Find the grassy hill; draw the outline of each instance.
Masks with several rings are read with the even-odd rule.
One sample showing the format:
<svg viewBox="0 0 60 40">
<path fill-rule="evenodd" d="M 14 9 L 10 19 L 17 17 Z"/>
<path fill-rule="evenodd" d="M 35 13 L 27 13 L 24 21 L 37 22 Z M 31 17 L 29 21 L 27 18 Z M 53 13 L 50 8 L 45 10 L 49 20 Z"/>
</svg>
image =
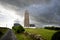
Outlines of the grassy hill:
<svg viewBox="0 0 60 40">
<path fill-rule="evenodd" d="M 0 28 L 0 37 L 5 34 L 8 29 L 9 28 L 1 27 Z"/>
<path fill-rule="evenodd" d="M 35 34 L 40 35 L 47 40 L 51 40 L 52 37 L 55 32 L 57 32 L 57 31 L 45 29 L 36 28 L 36 29 L 29 28 L 25 28 L 25 32 L 26 30 L 27 32 Z M 17 39 L 20 40 L 32 40 L 30 37 L 26 36 L 22 33 L 18 33 L 20 34 L 16 34 Z"/>
<path fill-rule="evenodd" d="M 24 30 L 27 30 L 25 31 L 32 33 L 40 35 L 48 40 L 52 40 L 51 39 L 53 35 L 56 31 L 52 30 L 42 29 L 37 28 L 35 29 L 28 28 Z"/>
</svg>

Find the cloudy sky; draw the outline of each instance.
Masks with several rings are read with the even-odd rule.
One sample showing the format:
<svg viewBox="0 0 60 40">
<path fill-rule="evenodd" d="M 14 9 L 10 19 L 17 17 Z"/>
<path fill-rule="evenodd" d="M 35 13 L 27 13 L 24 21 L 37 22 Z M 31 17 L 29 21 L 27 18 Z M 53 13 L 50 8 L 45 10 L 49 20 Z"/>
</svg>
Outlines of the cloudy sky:
<svg viewBox="0 0 60 40">
<path fill-rule="evenodd" d="M 14 22 L 16 21 L 20 21 L 19 22 L 22 26 L 24 23 L 24 16 L 25 10 L 29 10 L 28 11 L 30 15 L 30 23 L 32 23 L 36 25 L 37 26 L 42 27 L 40 26 L 51 25 L 60 26 L 60 0 L 0 0 L 0 26 L 6 27 L 4 26 L 8 25 L 6 26 L 10 28 L 12 27 Z"/>
</svg>

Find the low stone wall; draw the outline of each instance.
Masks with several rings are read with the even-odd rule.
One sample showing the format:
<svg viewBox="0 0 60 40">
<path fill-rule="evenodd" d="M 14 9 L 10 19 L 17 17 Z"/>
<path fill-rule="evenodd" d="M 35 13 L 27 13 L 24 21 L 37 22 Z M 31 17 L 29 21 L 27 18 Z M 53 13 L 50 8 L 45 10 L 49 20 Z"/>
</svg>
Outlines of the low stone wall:
<svg viewBox="0 0 60 40">
<path fill-rule="evenodd" d="M 47 40 L 40 35 L 37 35 L 32 33 L 24 32 L 25 35 L 30 37 L 34 40 Z"/>
</svg>

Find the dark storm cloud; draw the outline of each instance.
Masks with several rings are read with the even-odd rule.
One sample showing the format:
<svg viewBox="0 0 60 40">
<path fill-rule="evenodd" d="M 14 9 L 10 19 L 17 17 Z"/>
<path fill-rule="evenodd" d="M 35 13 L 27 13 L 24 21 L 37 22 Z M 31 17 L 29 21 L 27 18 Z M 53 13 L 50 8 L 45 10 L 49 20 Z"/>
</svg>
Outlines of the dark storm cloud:
<svg viewBox="0 0 60 40">
<path fill-rule="evenodd" d="M 39 4 L 42 3 L 43 4 L 43 3 L 49 3 L 50 2 L 50 0 L 0 0 L 1 3 L 2 3 L 2 5 L 6 6 L 5 5 L 9 5 L 10 4 L 10 5 L 16 6 L 20 8 L 24 8 L 33 4 Z M 42 3 L 42 2 L 44 2 Z M 5 4 L 6 3 L 6 4 Z"/>
<path fill-rule="evenodd" d="M 0 0 L 1 4 L 6 8 L 10 8 L 15 10 L 15 12 L 16 10 L 18 15 L 19 13 L 20 17 L 22 15 L 21 11 L 21 9 L 23 13 L 23 9 L 24 11 L 26 9 L 26 7 L 29 12 L 32 20 L 33 20 L 39 24 L 44 24 L 42 25 L 47 24 L 56 24 L 60 25 L 60 0 Z M 20 14 L 21 14 L 21 15 L 20 15 Z"/>
<path fill-rule="evenodd" d="M 53 1 L 51 1 L 51 3 L 45 5 L 34 5 L 34 6 L 30 7 L 30 10 L 33 16 L 33 14 L 35 19 L 34 20 L 36 20 L 36 21 L 44 24 L 57 24 L 60 25 L 60 21 L 59 21 L 60 20 L 60 5 L 59 4 L 60 1 L 59 0 L 53 0 Z M 32 12 L 31 10 L 35 10 Z M 35 12 L 33 13 L 33 12 Z M 34 14 L 35 13 L 35 14 Z"/>
<path fill-rule="evenodd" d="M 0 0 L 2 2 L 13 5 L 19 7 L 24 7 L 29 5 L 33 3 L 33 1 L 27 0 Z"/>
</svg>

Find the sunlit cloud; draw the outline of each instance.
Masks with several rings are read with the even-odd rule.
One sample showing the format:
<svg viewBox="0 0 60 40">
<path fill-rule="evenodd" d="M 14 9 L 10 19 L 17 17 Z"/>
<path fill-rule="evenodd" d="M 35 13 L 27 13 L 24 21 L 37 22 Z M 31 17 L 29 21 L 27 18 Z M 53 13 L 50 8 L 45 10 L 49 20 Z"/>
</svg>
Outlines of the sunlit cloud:
<svg viewBox="0 0 60 40">
<path fill-rule="evenodd" d="M 21 17 L 17 15 L 16 16 L 16 11 L 9 9 L 8 10 L 6 9 L 1 5 L 0 6 L 0 26 L 3 26 L 3 27 L 7 25 L 7 27 L 8 25 L 10 29 L 14 22 L 14 20 L 19 19 L 21 21 L 22 21 L 22 17 Z M 1 24 L 2 24 L 3 25 L 1 25 Z"/>
</svg>

